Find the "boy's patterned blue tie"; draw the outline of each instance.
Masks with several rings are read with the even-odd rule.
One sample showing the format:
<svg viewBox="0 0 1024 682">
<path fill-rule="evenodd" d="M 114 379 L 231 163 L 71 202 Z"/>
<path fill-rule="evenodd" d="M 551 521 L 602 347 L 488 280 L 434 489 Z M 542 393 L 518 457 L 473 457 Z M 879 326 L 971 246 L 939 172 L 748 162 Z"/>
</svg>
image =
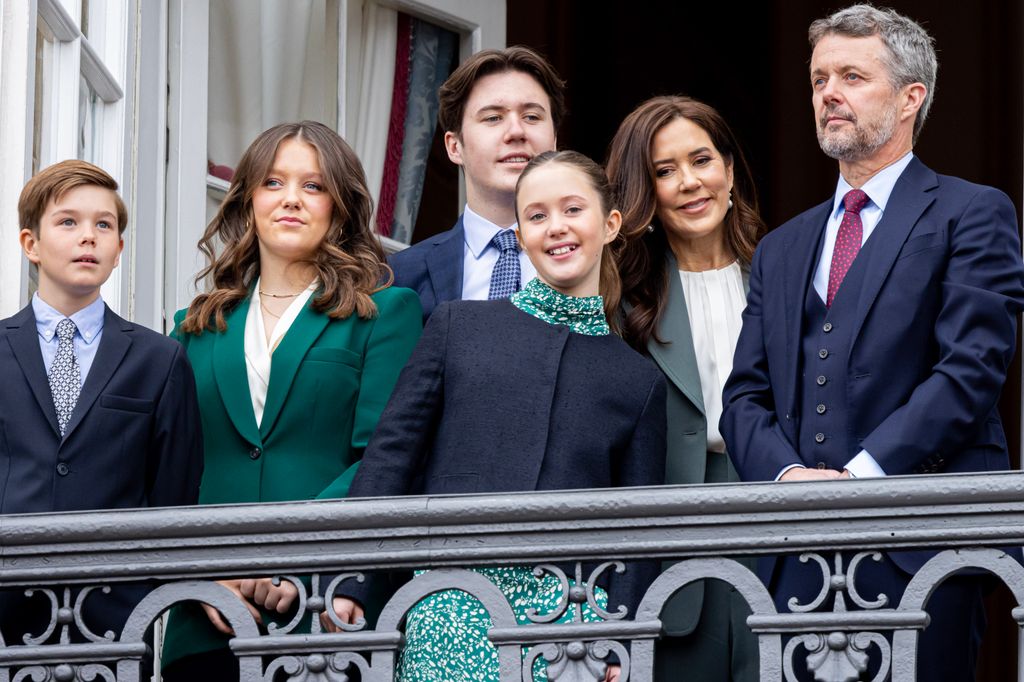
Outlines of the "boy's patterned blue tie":
<svg viewBox="0 0 1024 682">
<path fill-rule="evenodd" d="M 81 390 L 81 377 L 80 368 L 74 351 L 73 338 L 77 328 L 72 320 L 66 318 L 57 323 L 56 332 L 59 341 L 56 354 L 49 373 L 49 382 L 58 420 L 59 429 L 62 437 L 75 407 Z"/>
<path fill-rule="evenodd" d="M 506 229 L 498 232 L 493 238 L 491 242 L 501 252 L 492 271 L 488 299 L 505 299 L 521 289 L 521 269 L 519 259 L 519 249 L 514 230 Z"/>
</svg>

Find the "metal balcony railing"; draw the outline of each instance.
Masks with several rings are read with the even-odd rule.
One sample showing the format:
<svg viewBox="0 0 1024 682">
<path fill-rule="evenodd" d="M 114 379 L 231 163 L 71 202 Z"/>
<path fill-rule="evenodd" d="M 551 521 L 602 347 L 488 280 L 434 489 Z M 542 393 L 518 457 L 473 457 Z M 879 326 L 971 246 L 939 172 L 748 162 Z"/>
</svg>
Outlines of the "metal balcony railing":
<svg viewBox="0 0 1024 682">
<path fill-rule="evenodd" d="M 542 654 L 554 680 L 595 680 L 609 651 L 620 658 L 623 680 L 650 681 L 662 604 L 683 585 L 708 577 L 729 582 L 746 598 L 753 612 L 747 622 L 759 638 L 761 680 L 793 680 L 793 652 L 805 647 L 816 680 L 846 681 L 866 647 L 879 647 L 883 668 L 877 679 L 914 680 L 917 635 L 928 621 L 924 609 L 931 588 L 958 569 L 978 566 L 1007 583 L 1018 604 L 1011 614 L 1019 627 L 1024 621 L 1024 568 L 997 548 L 1024 544 L 1024 474 L 1011 472 L 810 483 L 774 483 L 351 500 L 7 516 L 0 518 L 0 587 L 41 590 L 52 602 L 49 633 L 33 632 L 0 648 L 0 680 L 139 680 L 141 660 L 150 655 L 144 633 L 173 603 L 203 600 L 221 609 L 237 633 L 230 645 L 240 662 L 243 680 L 345 680 L 354 665 L 365 682 L 392 680 L 404 613 L 425 595 L 453 586 L 471 593 L 486 606 L 495 624 L 488 635 L 498 649 L 502 680 L 532 680 L 532 660 Z M 635 559 L 680 560 L 653 582 L 635 613 L 617 614 L 613 597 L 604 621 L 554 624 L 539 616 L 534 624 L 518 625 L 500 590 L 479 574 L 459 567 L 501 565 L 541 566 L 567 580 L 556 564 L 597 563 L 604 572 Z M 360 573 L 383 569 L 429 569 L 401 587 L 386 605 L 374 630 L 356 627 L 337 634 L 323 633 L 314 617 L 311 634 L 297 632 L 301 614 L 325 609 L 320 587 L 330 589 Z M 843 593 L 833 611 L 777 612 L 765 587 L 735 557 L 802 552 L 822 567 L 822 594 Z M 872 602 L 854 589 L 857 566 L 880 549 L 945 548 L 920 570 L 898 605 Z M 212 578 L 277 575 L 300 586 L 299 612 L 288 625 L 263 633 L 236 598 Z M 103 600 L 103 586 L 144 579 L 160 584 L 137 605 L 122 632 L 97 634 L 83 621 L 82 600 Z M 561 608 L 572 610 L 594 594 L 591 587 L 569 591 Z"/>
</svg>

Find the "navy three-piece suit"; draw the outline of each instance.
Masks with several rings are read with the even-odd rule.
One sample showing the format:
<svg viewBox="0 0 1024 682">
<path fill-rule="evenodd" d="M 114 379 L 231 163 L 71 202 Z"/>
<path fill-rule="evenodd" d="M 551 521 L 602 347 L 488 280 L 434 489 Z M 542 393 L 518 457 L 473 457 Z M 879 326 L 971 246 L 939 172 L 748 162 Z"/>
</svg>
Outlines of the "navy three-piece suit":
<svg viewBox="0 0 1024 682">
<path fill-rule="evenodd" d="M 749 295 L 730 379 L 725 387 L 722 432 L 742 480 L 774 480 L 790 464 L 841 470 L 863 448 L 888 475 L 1007 470 L 1009 454 L 996 405 L 1016 346 L 1017 316 L 1024 307 L 1024 268 L 1014 206 L 1000 191 L 934 173 L 915 157 L 897 180 L 882 218 L 851 266 L 831 308 L 825 308 L 812 284 L 833 199 L 794 218 L 767 236 L 758 247 L 752 266 Z M 980 638 L 980 593 L 974 580 L 963 595 L 945 602 L 938 592 L 930 607 L 933 618 L 921 644 Z M 885 590 L 897 601 L 908 578 L 933 552 L 889 553 L 890 573 L 865 566 L 861 595 Z M 791 559 L 762 562 L 762 577 L 773 587 L 778 605 L 801 590 Z M 967 672 L 936 669 L 920 679 L 970 679 Z M 923 661 L 944 665 L 937 652 L 924 650 Z M 820 589 L 820 572 L 808 591 Z M 938 613 L 948 607 L 972 613 Z"/>
</svg>

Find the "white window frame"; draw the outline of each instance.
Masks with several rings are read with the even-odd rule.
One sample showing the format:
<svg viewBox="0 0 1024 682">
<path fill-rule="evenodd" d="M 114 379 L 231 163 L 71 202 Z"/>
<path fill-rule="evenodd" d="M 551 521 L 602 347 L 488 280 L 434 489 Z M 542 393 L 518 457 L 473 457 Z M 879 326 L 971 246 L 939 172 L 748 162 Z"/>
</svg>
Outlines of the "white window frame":
<svg viewBox="0 0 1024 682">
<path fill-rule="evenodd" d="M 161 0 L 170 3 L 168 17 L 168 63 L 169 79 L 166 211 L 166 235 L 163 252 L 165 325 L 169 327 L 169 318 L 175 311 L 188 305 L 195 294 L 194 277 L 204 264 L 196 245 L 205 230 L 208 183 L 207 172 L 207 94 L 209 63 L 209 0 Z M 506 26 L 504 1 L 454 0 L 366 0 L 420 17 L 456 32 L 461 36 L 460 60 L 479 50 L 504 45 Z M 339 53 L 338 58 L 338 130 L 344 137 L 347 127 L 345 117 L 347 97 L 346 51 L 349 41 L 358 38 L 362 0 L 338 0 Z M 182 96 L 181 75 L 187 74 L 187 96 Z M 460 193 L 460 207 L 465 198 L 463 189 Z M 140 96 L 140 106 L 147 100 Z"/>
<path fill-rule="evenodd" d="M 139 0 L 90 0 L 89 37 L 84 36 L 79 23 L 81 0 L 4 0 L 0 10 L 0 87 L 5 94 L 0 109 L 0 209 L 2 216 L 0 231 L 0 315 L 11 314 L 27 303 L 29 266 L 17 245 L 17 198 L 31 173 L 35 115 L 44 116 L 40 126 L 39 168 L 78 156 L 79 91 L 83 77 L 100 101 L 94 121 L 95 132 L 93 161 L 117 179 L 130 210 L 131 178 L 125 178 L 130 149 L 126 125 L 133 115 L 125 86 L 133 72 L 132 16 Z M 124 312 L 130 298 L 125 264 L 131 261 L 129 252 L 101 290 L 104 299 L 116 312 Z M 44 87 L 42 112 L 35 112 L 35 59 L 37 32 L 44 35 Z M 133 229 L 131 221 L 126 236 L 130 244 Z"/>
</svg>

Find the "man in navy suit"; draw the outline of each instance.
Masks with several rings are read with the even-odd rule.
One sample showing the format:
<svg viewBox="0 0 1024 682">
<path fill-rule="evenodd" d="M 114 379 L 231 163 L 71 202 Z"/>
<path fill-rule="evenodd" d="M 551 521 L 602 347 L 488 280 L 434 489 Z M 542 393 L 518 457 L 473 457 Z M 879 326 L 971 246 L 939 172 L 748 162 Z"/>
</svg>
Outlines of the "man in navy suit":
<svg viewBox="0 0 1024 682">
<path fill-rule="evenodd" d="M 1024 305 L 1024 274 L 1014 206 L 1000 191 L 932 172 L 911 150 L 927 115 L 935 87 L 937 63 L 932 39 L 917 23 L 892 11 L 857 4 L 810 26 L 812 99 L 820 147 L 840 164 L 836 195 L 775 230 L 761 242 L 752 264 L 749 295 L 731 377 L 725 389 L 721 426 L 732 458 L 743 480 L 818 480 L 920 473 L 988 471 L 1008 468 L 1008 452 L 996 404 L 1016 345 L 1017 316 Z M 920 640 L 918 680 L 973 680 L 977 647 L 984 625 L 980 578 L 957 576 L 934 592 L 927 607 L 933 619 Z M 858 592 L 870 600 L 883 591 L 896 606 L 912 574 L 932 555 L 908 551 L 861 563 L 857 579 Z M 790 596 L 810 604 L 821 585 L 821 569 L 789 557 L 764 563 L 764 575 L 781 611 Z"/>
<path fill-rule="evenodd" d="M 26 184 L 19 201 L 20 241 L 27 258 L 38 267 L 38 289 L 28 306 L 0 323 L 0 495 L 0 514 L 195 504 L 197 500 L 203 450 L 194 378 L 184 351 L 176 341 L 122 319 L 105 306 L 99 290 L 119 261 L 127 215 L 113 178 L 97 167 L 81 161 L 63 161 L 40 172 Z M 0 593 L 0 629 L 7 644 L 24 644 L 23 635 L 41 636 L 49 621 L 49 601 L 40 593 L 30 599 L 14 590 Z M 145 588 L 121 585 L 107 595 L 95 591 L 84 601 L 84 625 L 101 635 L 108 630 L 118 632 Z"/>
<path fill-rule="evenodd" d="M 390 256 L 389 262 L 395 273 L 395 285 L 414 289 L 420 296 L 425 322 L 437 304 L 447 300 L 505 298 L 535 276 L 535 269 L 515 241 L 514 187 L 520 174 L 532 157 L 555 148 L 557 128 L 564 113 L 564 83 L 544 57 L 525 47 L 513 47 L 502 50 L 485 50 L 474 55 L 456 69 L 440 89 L 439 123 L 444 131 L 445 150 L 453 163 L 462 167 L 465 178 L 467 203 L 455 227 Z"/>
</svg>

